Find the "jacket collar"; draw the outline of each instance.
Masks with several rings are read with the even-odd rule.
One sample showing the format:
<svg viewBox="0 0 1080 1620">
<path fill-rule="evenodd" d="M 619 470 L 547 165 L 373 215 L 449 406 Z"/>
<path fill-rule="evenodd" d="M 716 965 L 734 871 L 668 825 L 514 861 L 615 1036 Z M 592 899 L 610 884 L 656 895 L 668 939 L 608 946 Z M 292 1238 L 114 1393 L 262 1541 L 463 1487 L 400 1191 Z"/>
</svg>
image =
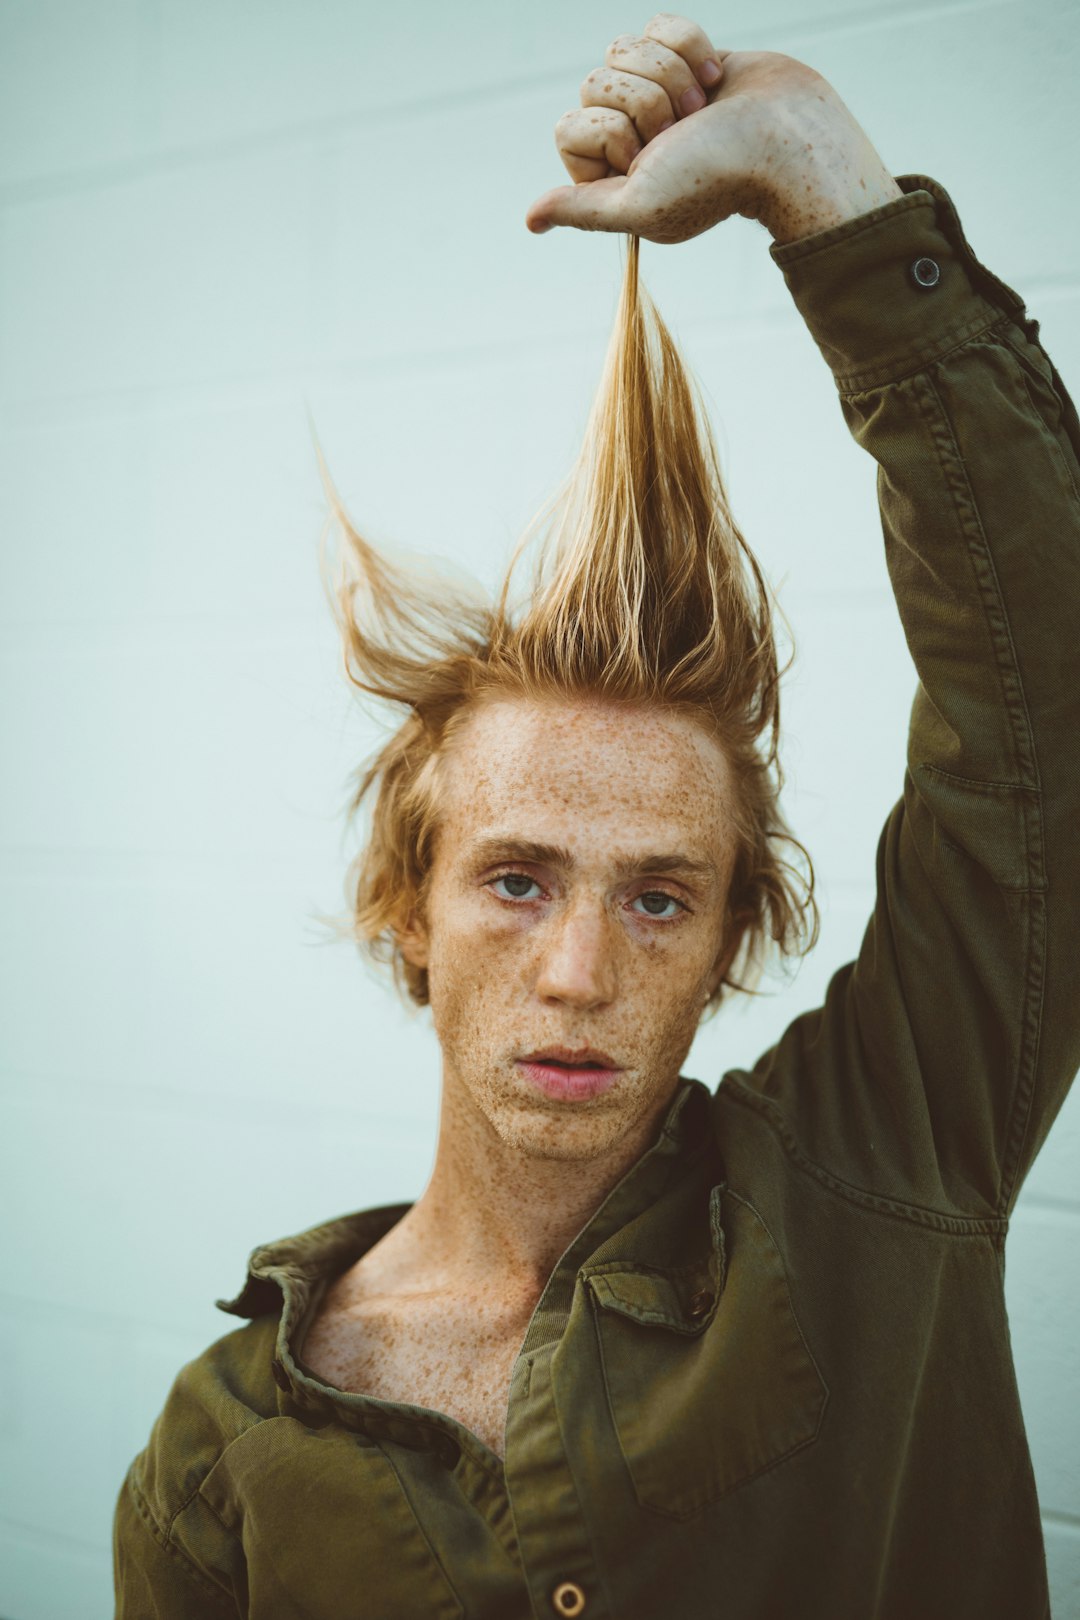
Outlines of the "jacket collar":
<svg viewBox="0 0 1080 1620">
<path fill-rule="evenodd" d="M 599 1307 L 683 1334 L 697 1334 L 712 1320 L 724 1284 L 726 1268 L 720 1198 L 725 1184 L 712 1130 L 710 1092 L 700 1081 L 682 1079 L 653 1144 L 627 1172 L 560 1258 L 535 1313 L 523 1349 L 532 1350 L 561 1336 L 578 1278 L 589 1286 Z M 244 1286 L 234 1298 L 214 1301 L 220 1310 L 246 1319 L 279 1314 L 272 1370 L 283 1400 L 317 1411 L 326 1407 L 330 1390 L 297 1367 L 292 1348 L 318 1284 L 342 1273 L 387 1233 L 413 1206 L 408 1201 L 350 1213 L 253 1249 Z M 371 1408 L 384 1405 L 364 1395 L 334 1392 L 334 1407 L 357 1407 L 356 1420 L 370 1428 Z M 674 1255 L 664 1231 L 686 1231 L 685 1216 L 708 1210 L 708 1221 L 690 1220 L 695 1239 L 690 1253 L 681 1244 Z M 655 1219 L 657 1206 L 667 1206 L 668 1219 Z"/>
</svg>

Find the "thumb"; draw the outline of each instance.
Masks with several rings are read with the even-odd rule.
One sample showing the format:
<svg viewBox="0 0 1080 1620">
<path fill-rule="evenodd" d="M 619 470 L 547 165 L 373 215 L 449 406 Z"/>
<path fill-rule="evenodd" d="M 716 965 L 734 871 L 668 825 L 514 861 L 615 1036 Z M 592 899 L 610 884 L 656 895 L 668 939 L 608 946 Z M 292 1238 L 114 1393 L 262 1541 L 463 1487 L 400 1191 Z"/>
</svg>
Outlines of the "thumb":
<svg viewBox="0 0 1080 1620">
<path fill-rule="evenodd" d="M 525 222 L 531 233 L 540 234 L 556 226 L 571 226 L 579 229 L 620 232 L 629 229 L 623 192 L 628 183 L 626 175 L 618 175 L 607 179 L 583 182 L 550 190 L 535 200 L 528 209 Z"/>
</svg>

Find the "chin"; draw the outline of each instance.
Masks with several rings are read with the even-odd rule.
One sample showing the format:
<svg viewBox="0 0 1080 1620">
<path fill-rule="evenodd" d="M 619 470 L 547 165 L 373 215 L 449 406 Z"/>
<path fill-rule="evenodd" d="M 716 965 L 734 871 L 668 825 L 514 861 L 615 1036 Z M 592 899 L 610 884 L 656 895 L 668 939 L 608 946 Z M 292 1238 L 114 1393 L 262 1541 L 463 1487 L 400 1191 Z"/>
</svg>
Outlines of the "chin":
<svg viewBox="0 0 1080 1620">
<path fill-rule="evenodd" d="M 506 1145 L 528 1158 L 569 1163 L 586 1163 L 607 1155 L 639 1122 L 639 1115 L 629 1110 L 610 1108 L 588 1110 L 573 1106 L 549 1109 L 510 1104 L 495 1109 L 488 1115 L 491 1126 Z"/>
</svg>

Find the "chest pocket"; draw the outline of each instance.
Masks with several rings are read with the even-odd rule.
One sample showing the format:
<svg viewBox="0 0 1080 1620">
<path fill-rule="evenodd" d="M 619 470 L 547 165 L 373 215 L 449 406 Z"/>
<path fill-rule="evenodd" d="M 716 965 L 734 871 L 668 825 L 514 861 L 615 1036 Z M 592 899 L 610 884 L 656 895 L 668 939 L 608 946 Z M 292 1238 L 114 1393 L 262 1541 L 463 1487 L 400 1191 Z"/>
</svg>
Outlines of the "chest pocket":
<svg viewBox="0 0 1080 1620">
<path fill-rule="evenodd" d="M 715 1236 L 713 1256 L 693 1273 L 662 1273 L 619 1264 L 589 1274 L 606 1391 L 619 1445 L 640 1504 L 675 1519 L 688 1519 L 709 1502 L 733 1490 L 815 1441 L 829 1395 L 795 1316 L 781 1254 L 754 1206 L 725 1186 L 713 1188 L 710 1209 Z"/>
</svg>

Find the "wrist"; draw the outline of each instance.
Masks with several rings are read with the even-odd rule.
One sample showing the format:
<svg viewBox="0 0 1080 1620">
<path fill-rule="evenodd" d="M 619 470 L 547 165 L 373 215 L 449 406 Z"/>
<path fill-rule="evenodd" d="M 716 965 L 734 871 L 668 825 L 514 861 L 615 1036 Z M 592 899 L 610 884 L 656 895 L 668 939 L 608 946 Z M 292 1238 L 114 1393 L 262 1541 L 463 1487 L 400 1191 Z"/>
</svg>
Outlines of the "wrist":
<svg viewBox="0 0 1080 1620">
<path fill-rule="evenodd" d="M 824 92 L 799 108 L 775 130 L 767 171 L 770 178 L 757 217 L 778 245 L 793 242 L 856 218 L 904 194 L 860 126 L 832 90 L 821 80 Z"/>
</svg>

